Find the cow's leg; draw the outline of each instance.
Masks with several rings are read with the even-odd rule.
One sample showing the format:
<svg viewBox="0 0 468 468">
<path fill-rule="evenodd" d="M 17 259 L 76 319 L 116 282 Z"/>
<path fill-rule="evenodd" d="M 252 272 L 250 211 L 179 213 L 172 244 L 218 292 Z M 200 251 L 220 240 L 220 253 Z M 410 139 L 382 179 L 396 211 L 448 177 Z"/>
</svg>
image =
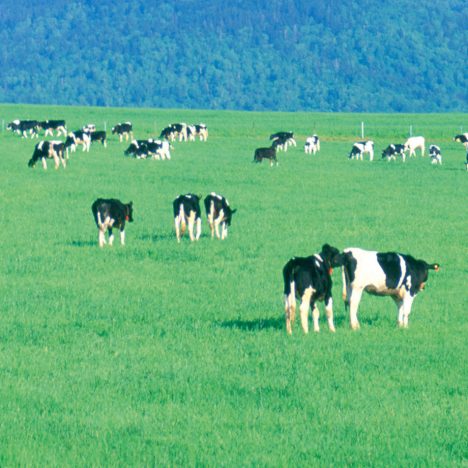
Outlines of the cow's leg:
<svg viewBox="0 0 468 468">
<path fill-rule="evenodd" d="M 359 304 L 362 294 L 363 290 L 358 288 L 353 288 L 351 292 L 350 299 L 350 321 L 351 327 L 354 331 L 360 328 L 357 316 L 357 312 Z"/>
<path fill-rule="evenodd" d="M 47 166 L 46 159 L 47 158 L 43 157 L 41 159 L 44 171 L 45 170 L 47 170 Z"/>
<path fill-rule="evenodd" d="M 175 225 L 175 227 L 177 242 L 181 243 L 180 242 L 180 216 L 176 216 L 174 219 Z"/>
<path fill-rule="evenodd" d="M 312 286 L 309 286 L 304 292 L 301 299 L 300 310 L 301 324 L 303 331 L 307 334 L 309 330 L 308 323 L 308 314 L 310 306 L 311 297 L 313 292 Z"/>
<path fill-rule="evenodd" d="M 404 296 L 403 301 L 403 310 L 404 308 L 403 317 L 403 326 L 404 328 L 408 328 L 408 324 L 409 316 L 414 298 L 414 296 L 412 296 L 409 292 Z"/>
<path fill-rule="evenodd" d="M 227 238 L 228 232 L 227 224 L 224 221 L 221 226 L 222 230 L 221 239 L 223 240 Z"/>
<path fill-rule="evenodd" d="M 284 295 L 285 305 L 285 309 L 286 329 L 288 334 L 292 334 L 292 328 L 294 324 L 295 318 L 296 303 L 295 294 L 295 283 L 291 281 L 290 286 L 290 291 L 289 295 Z"/>
<path fill-rule="evenodd" d="M 398 325 L 399 327 L 403 327 L 404 309 L 404 304 L 402 299 L 398 296 L 399 297 L 392 297 L 397 307 L 398 311 Z"/>
<path fill-rule="evenodd" d="M 105 138 L 103 141 L 103 145 L 106 149 L 107 147 L 107 141 Z"/>
<path fill-rule="evenodd" d="M 201 219 L 199 216 L 196 220 L 196 240 L 200 240 L 199 239 L 201 235 Z"/>
<path fill-rule="evenodd" d="M 328 324 L 330 331 L 335 332 L 334 320 L 333 311 L 333 302 L 332 297 L 329 297 L 325 302 L 325 307 Z"/>
<path fill-rule="evenodd" d="M 219 240 L 221 236 L 220 235 L 219 227 L 222 220 L 222 216 L 217 216 L 219 217 L 214 220 L 214 224 L 216 235 L 216 236 Z"/>
<path fill-rule="evenodd" d="M 105 235 L 105 229 L 99 228 L 99 237 L 98 235 L 99 242 L 99 246 L 102 247 L 106 244 Z"/>
<path fill-rule="evenodd" d="M 191 211 L 189 216 L 188 219 L 188 229 L 191 242 L 195 240 L 194 234 L 194 230 L 195 216 L 196 215 L 194 211 Z"/>
<path fill-rule="evenodd" d="M 316 303 L 315 302 L 312 306 L 312 313 L 314 329 L 314 332 L 318 332 L 320 331 L 319 324 L 319 310 Z"/>
<path fill-rule="evenodd" d="M 214 215 L 212 210 L 210 210 L 210 212 L 208 215 L 208 221 L 210 228 L 211 234 L 211 238 L 214 238 L 214 218 L 213 220 Z"/>
<path fill-rule="evenodd" d="M 373 151 L 369 151 L 370 161 L 373 161 L 374 157 L 374 153 Z"/>
<path fill-rule="evenodd" d="M 52 151 L 52 154 L 51 154 L 54 160 L 55 166 L 56 171 L 58 169 L 60 165 L 60 161 L 58 156 L 57 155 L 55 151 Z"/>
<path fill-rule="evenodd" d="M 114 237 L 112 229 L 112 227 L 110 227 L 108 228 L 109 240 L 109 245 L 111 246 L 113 245 Z"/>
<path fill-rule="evenodd" d="M 121 228 L 120 231 L 120 241 L 122 246 L 125 245 L 125 232 L 124 228 Z"/>
</svg>

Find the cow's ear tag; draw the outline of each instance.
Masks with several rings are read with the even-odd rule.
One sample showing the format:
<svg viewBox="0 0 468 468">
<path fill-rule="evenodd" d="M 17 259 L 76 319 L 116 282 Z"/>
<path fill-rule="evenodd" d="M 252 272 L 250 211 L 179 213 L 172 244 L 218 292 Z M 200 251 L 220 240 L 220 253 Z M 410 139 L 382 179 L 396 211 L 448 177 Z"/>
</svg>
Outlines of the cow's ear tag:
<svg viewBox="0 0 468 468">
<path fill-rule="evenodd" d="M 126 221 L 130 220 L 129 219 L 129 217 L 127 214 L 125 217 Z"/>
<path fill-rule="evenodd" d="M 329 268 L 329 274 L 331 275 L 333 272 L 333 268 Z"/>
</svg>

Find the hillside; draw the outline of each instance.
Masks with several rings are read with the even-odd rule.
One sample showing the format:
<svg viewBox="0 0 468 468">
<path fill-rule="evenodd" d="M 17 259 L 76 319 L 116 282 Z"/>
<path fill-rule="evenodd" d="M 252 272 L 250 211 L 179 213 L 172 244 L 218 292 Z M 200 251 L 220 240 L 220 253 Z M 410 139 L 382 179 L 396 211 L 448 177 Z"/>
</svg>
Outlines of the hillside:
<svg viewBox="0 0 468 468">
<path fill-rule="evenodd" d="M 0 102 L 218 109 L 306 111 L 427 112 L 465 111 L 467 99 L 466 48 L 466 31 L 467 3 L 460 0 L 421 1 L 416 3 L 405 0 L 386 2 L 371 0 L 360 2 L 328 0 L 261 0 L 224 3 L 214 0 L 189 0 L 149 2 L 138 0 L 124 4 L 107 0 L 99 2 L 20 1 L 4 0 L 0 12 L 1 67 L 0 72 Z"/>
</svg>

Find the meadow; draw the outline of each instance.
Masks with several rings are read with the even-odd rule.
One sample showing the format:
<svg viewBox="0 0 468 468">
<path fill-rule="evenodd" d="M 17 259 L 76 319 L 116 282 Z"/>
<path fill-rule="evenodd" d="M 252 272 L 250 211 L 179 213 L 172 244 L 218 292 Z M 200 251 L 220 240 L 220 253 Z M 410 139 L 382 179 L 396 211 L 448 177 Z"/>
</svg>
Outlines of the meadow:
<svg viewBox="0 0 468 468">
<path fill-rule="evenodd" d="M 175 142 L 171 161 L 136 160 L 122 155 L 127 145 L 111 135 L 107 149 L 94 144 L 89 153 L 72 153 L 66 169 L 27 168 L 36 140 L 22 139 L 6 130 L 0 133 L 1 254 L 0 359 L 0 465 L 111 466 L 171 465 L 180 466 L 467 466 L 467 218 L 466 208 L 468 176 L 464 168 L 465 148 L 451 139 L 467 124 L 467 114 L 356 114 L 270 113 L 0 105 L 0 118 L 6 123 L 16 118 L 66 119 L 70 130 L 94 122 L 99 130 L 130 119 L 138 139 L 155 136 L 170 122 L 207 123 L 210 134 L 207 142 Z M 321 304 L 321 333 L 304 335 L 297 320 L 291 337 L 286 335 L 282 297 L 282 268 L 289 258 L 317 253 L 325 242 L 341 249 L 350 246 L 383 251 L 395 250 L 442 265 L 439 273 L 431 272 L 425 290 L 415 299 L 407 331 L 396 328 L 397 309 L 389 298 L 362 297 L 359 316 L 362 330 L 351 332 L 341 296 L 341 271 L 333 271 L 336 334 L 329 332 Z M 194 244 L 186 237 L 177 245 L 173 225 L 172 200 L 181 193 L 193 192 L 204 196 L 213 190 L 224 195 L 237 210 L 226 241 L 211 240 L 205 216 L 201 239 Z M 134 222 L 127 225 L 127 245 L 100 248 L 90 206 L 97 197 L 112 197 L 134 202 Z M 405 141 L 410 129 L 442 147 L 443 166 L 432 166 L 426 156 L 388 163 L 379 157 L 386 144 Z M 279 155 L 279 167 L 252 163 L 254 148 L 269 145 L 268 135 L 279 130 L 294 130 L 299 146 Z M 365 122 L 365 136 L 376 141 L 376 160 L 351 161 L 346 157 L 354 141 L 360 140 L 361 121 Z M 316 131 L 323 147 L 316 156 L 303 154 L 304 138 Z"/>
</svg>

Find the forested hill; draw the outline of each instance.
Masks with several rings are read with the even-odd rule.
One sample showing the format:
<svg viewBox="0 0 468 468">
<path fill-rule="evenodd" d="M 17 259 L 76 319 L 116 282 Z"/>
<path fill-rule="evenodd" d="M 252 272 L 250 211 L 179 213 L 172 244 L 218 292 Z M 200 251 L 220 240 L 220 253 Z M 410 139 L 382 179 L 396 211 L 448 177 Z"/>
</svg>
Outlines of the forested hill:
<svg viewBox="0 0 468 468">
<path fill-rule="evenodd" d="M 465 0 L 360 0 L 241 0 L 226 2 L 219 0 L 125 1 L 2 0 L 0 7 L 0 101 L 33 103 L 258 110 L 378 111 L 405 112 L 467 111 L 467 32 L 468 5 Z"/>
</svg>

